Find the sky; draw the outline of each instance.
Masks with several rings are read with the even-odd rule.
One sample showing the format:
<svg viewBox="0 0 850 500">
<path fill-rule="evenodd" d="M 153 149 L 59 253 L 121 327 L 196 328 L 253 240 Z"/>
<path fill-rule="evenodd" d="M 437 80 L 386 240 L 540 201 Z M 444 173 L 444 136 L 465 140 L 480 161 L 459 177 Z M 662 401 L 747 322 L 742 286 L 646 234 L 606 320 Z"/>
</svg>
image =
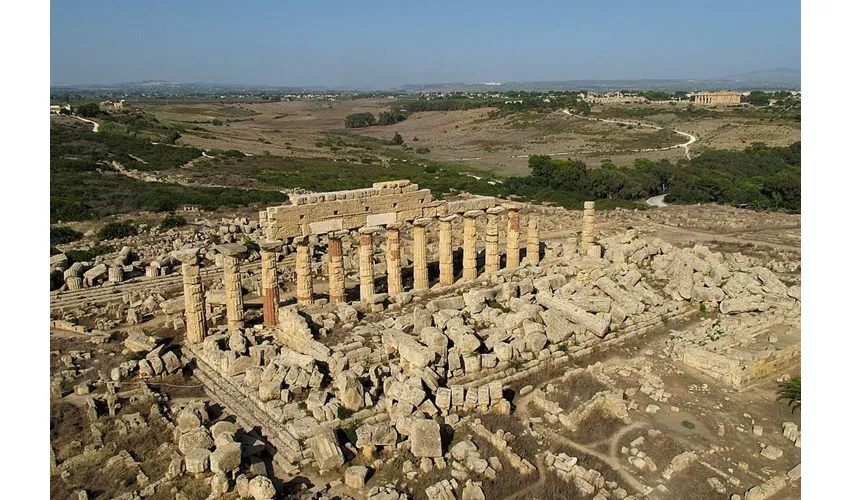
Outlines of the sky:
<svg viewBox="0 0 850 500">
<path fill-rule="evenodd" d="M 610 79 L 713 78 L 784 67 L 799 69 L 801 56 L 800 1 L 721 0 L 700 4 L 666 1 L 544 1 L 530 2 L 441 0 L 409 2 L 316 0 L 312 1 L 128 0 L 52 0 L 50 4 L 50 85 L 105 84 L 151 80 L 189 82 L 387 89 L 407 84 Z"/>
</svg>

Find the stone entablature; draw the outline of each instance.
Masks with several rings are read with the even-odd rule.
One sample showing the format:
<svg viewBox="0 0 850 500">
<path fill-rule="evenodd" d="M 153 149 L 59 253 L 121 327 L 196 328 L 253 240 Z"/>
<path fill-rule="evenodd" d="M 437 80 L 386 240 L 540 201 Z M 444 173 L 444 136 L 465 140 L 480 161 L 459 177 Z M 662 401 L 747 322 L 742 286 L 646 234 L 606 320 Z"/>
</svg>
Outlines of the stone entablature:
<svg viewBox="0 0 850 500">
<path fill-rule="evenodd" d="M 430 190 L 421 188 L 407 180 L 374 183 L 372 188 L 293 196 L 288 205 L 269 207 L 260 213 L 260 223 L 268 240 L 275 240 L 303 236 L 325 234 L 333 231 L 354 230 L 364 227 L 383 225 L 396 222 L 409 221 L 422 217 L 429 209 L 433 212 L 432 198 Z"/>
</svg>

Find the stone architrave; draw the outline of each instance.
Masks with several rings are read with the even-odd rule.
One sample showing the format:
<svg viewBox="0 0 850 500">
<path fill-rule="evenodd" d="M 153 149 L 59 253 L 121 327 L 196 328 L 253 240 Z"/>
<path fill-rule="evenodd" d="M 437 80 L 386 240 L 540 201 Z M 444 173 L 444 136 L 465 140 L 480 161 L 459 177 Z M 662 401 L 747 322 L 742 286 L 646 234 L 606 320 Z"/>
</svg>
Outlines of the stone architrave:
<svg viewBox="0 0 850 500">
<path fill-rule="evenodd" d="M 535 265 L 539 263 L 540 257 L 539 220 L 535 217 L 533 217 L 528 219 L 527 228 L 527 242 L 526 255 L 528 262 Z"/>
<path fill-rule="evenodd" d="M 467 282 L 474 281 L 477 277 L 477 235 L 476 226 L 477 218 L 485 213 L 481 210 L 471 210 L 463 213 L 463 280 Z"/>
<path fill-rule="evenodd" d="M 429 282 L 427 262 L 427 250 L 426 229 L 427 225 L 431 222 L 431 218 L 420 218 L 413 221 L 413 243 L 414 277 L 413 289 L 427 289 L 429 286 Z"/>
<path fill-rule="evenodd" d="M 500 215 L 506 210 L 502 207 L 494 207 L 487 210 L 487 214 L 488 218 L 487 223 L 485 239 L 486 243 L 485 252 L 485 273 L 491 273 L 498 272 L 500 265 L 499 240 L 499 223 Z"/>
<path fill-rule="evenodd" d="M 313 286 L 311 260 L 311 253 L 308 236 L 299 236 L 294 238 L 296 249 L 296 296 L 298 304 L 304 306 L 313 304 Z"/>
<path fill-rule="evenodd" d="M 595 201 L 586 201 L 584 204 L 583 221 L 582 240 L 581 244 L 582 248 L 585 252 L 595 243 L 594 225 L 595 225 Z"/>
<path fill-rule="evenodd" d="M 359 264 L 360 262 L 360 301 L 365 302 L 375 294 L 374 279 L 373 254 L 373 236 L 377 229 L 375 228 L 362 228 L 358 231 L 360 235 Z"/>
<path fill-rule="evenodd" d="M 328 253 L 328 270 L 329 292 L 329 302 L 333 304 L 345 302 L 345 281 L 343 257 L 342 242 L 342 232 L 334 232 L 329 234 Z"/>
<path fill-rule="evenodd" d="M 508 222 L 506 236 L 506 269 L 514 269 L 520 266 L 520 249 L 519 245 L 520 233 L 520 226 L 519 207 L 513 206 L 507 206 L 507 216 Z"/>
<path fill-rule="evenodd" d="M 440 285 L 445 286 L 453 284 L 454 280 L 453 257 L 452 234 L 452 223 L 457 217 L 456 213 L 448 216 L 440 218 L 439 233 L 439 253 Z"/>
<path fill-rule="evenodd" d="M 182 263 L 182 272 L 184 288 L 184 301 L 186 332 L 186 341 L 195 344 L 203 342 L 206 335 L 206 321 L 204 287 L 201 280 L 199 261 L 199 248 L 179 251 L 171 254 Z"/>
<path fill-rule="evenodd" d="M 283 241 L 264 241 L 259 244 L 260 248 L 261 262 L 261 292 L 263 299 L 263 310 L 264 324 L 267 326 L 275 326 L 277 323 L 277 311 L 279 304 L 279 293 L 277 266 L 277 254 L 282 249 Z"/>
<path fill-rule="evenodd" d="M 225 288 L 227 316 L 227 323 L 230 330 L 238 329 L 244 327 L 244 305 L 243 301 L 241 280 L 239 270 L 239 259 L 247 250 L 247 246 L 237 243 L 231 243 L 219 245 L 215 248 L 223 255 L 223 277 Z"/>
<path fill-rule="evenodd" d="M 386 259 L 387 265 L 387 274 L 388 294 L 392 296 L 399 294 L 403 291 L 401 279 L 400 254 L 399 233 L 403 224 L 399 223 L 391 223 L 386 226 L 387 250 L 387 255 Z"/>
</svg>

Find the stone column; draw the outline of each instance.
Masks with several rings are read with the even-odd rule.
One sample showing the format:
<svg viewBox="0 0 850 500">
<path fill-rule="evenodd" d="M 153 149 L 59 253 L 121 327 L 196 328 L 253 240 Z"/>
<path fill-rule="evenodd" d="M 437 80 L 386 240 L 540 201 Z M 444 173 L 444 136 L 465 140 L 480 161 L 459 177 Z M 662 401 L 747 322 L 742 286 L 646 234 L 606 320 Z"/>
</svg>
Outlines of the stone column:
<svg viewBox="0 0 850 500">
<path fill-rule="evenodd" d="M 281 249 L 284 242 L 274 240 L 260 242 L 261 270 L 261 292 L 263 299 L 263 309 L 264 325 L 269 326 L 275 326 L 277 323 L 277 312 L 279 305 L 279 293 L 277 265 L 277 254 Z"/>
<path fill-rule="evenodd" d="M 115 262 L 108 270 L 108 281 L 114 283 L 120 283 L 123 281 L 124 273 L 123 265 L 119 262 Z"/>
<path fill-rule="evenodd" d="M 452 223 L 457 217 L 456 213 L 448 216 L 440 218 L 439 233 L 439 258 L 440 280 L 440 285 L 447 286 L 453 284 L 454 280 L 453 257 L 452 234 Z"/>
<path fill-rule="evenodd" d="M 489 273 L 498 272 L 500 265 L 499 240 L 499 217 L 504 210 L 504 207 L 495 207 L 487 210 L 488 216 L 485 239 L 486 243 L 485 252 L 485 272 Z"/>
<path fill-rule="evenodd" d="M 586 201 L 584 205 L 582 239 L 581 249 L 586 252 L 590 246 L 595 243 L 594 229 L 595 219 L 595 201 Z"/>
<path fill-rule="evenodd" d="M 225 287 L 226 299 L 227 319 L 228 329 L 232 330 L 244 327 L 244 308 L 241 281 L 239 270 L 239 259 L 244 252 L 247 251 L 247 247 L 241 244 L 235 243 L 225 244 L 219 245 L 215 248 L 222 254 L 223 272 L 223 278 Z"/>
<path fill-rule="evenodd" d="M 520 248 L 519 244 L 520 234 L 520 228 L 519 207 L 513 206 L 509 206 L 507 209 L 508 222 L 506 238 L 506 252 L 507 256 L 506 269 L 514 269 L 520 266 Z"/>
<path fill-rule="evenodd" d="M 540 260 L 540 256 L 539 252 L 540 248 L 539 231 L 539 223 L 538 218 L 534 217 L 528 219 L 527 234 L 527 247 L 526 255 L 528 262 L 534 265 L 538 264 Z"/>
<path fill-rule="evenodd" d="M 76 262 L 70 266 L 71 267 L 63 272 L 63 277 L 69 291 L 78 290 L 83 288 L 83 280 L 81 276 L 82 272 L 83 264 L 79 262 Z"/>
<path fill-rule="evenodd" d="M 333 232 L 329 234 L 328 253 L 328 271 L 329 293 L 329 302 L 332 304 L 345 302 L 345 281 L 342 244 L 342 233 Z"/>
<path fill-rule="evenodd" d="M 373 236 L 377 228 L 359 228 L 360 240 L 359 258 L 360 268 L 360 301 L 365 302 L 375 294 L 374 279 L 373 256 Z"/>
<path fill-rule="evenodd" d="M 402 223 L 394 223 L 386 225 L 387 250 L 387 274 L 388 294 L 392 296 L 399 294 L 403 291 L 401 276 L 400 257 L 400 243 L 399 245 L 400 230 L 403 225 Z"/>
<path fill-rule="evenodd" d="M 197 248 L 179 251 L 172 255 L 182 263 L 182 271 L 184 290 L 185 320 L 186 328 L 186 341 L 190 343 L 200 343 L 204 340 L 207 331 L 204 289 L 201 279 L 199 261 L 199 250 Z"/>
<path fill-rule="evenodd" d="M 485 213 L 481 210 L 471 210 L 463 213 L 463 280 L 467 282 L 474 281 L 477 277 L 477 231 L 476 222 L 478 217 Z"/>
<path fill-rule="evenodd" d="M 145 268 L 145 276 L 149 278 L 154 278 L 159 277 L 159 268 L 155 267 L 155 266 L 150 265 Z"/>
<path fill-rule="evenodd" d="M 414 275 L 414 289 L 427 289 L 429 286 L 429 282 L 427 262 L 427 250 L 426 227 L 431 222 L 431 218 L 420 218 L 413 221 L 413 243 Z"/>
<path fill-rule="evenodd" d="M 313 287 L 311 261 L 311 254 L 308 236 L 299 236 L 294 238 L 294 242 L 296 246 L 296 296 L 298 304 L 304 306 L 313 304 Z"/>
</svg>

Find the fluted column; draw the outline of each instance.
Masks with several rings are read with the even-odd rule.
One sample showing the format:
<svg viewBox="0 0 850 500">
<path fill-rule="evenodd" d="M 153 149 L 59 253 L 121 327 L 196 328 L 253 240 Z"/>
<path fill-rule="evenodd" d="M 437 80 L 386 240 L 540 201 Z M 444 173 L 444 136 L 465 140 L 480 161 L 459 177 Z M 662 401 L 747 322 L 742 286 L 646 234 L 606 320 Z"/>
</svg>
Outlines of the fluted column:
<svg viewBox="0 0 850 500">
<path fill-rule="evenodd" d="M 387 265 L 387 274 L 388 294 L 392 296 L 399 294 L 403 291 L 401 276 L 400 253 L 400 245 L 399 240 L 402 223 L 393 223 L 386 226 L 387 249 L 387 255 L 386 259 Z"/>
<path fill-rule="evenodd" d="M 452 234 L 452 223 L 457 217 L 456 213 L 448 216 L 440 218 L 439 233 L 439 255 L 440 285 L 447 286 L 453 284 L 454 280 L 453 257 Z"/>
<path fill-rule="evenodd" d="M 206 335 L 206 318 L 204 290 L 200 275 L 199 256 L 199 250 L 195 248 L 177 252 L 173 254 L 182 264 L 182 276 L 184 288 L 184 300 L 186 332 L 186 341 L 190 343 L 199 343 L 203 341 Z"/>
<path fill-rule="evenodd" d="M 222 255 L 223 269 L 223 278 L 225 287 L 227 316 L 228 328 L 232 330 L 244 327 L 244 306 L 242 292 L 241 280 L 239 270 L 239 259 L 243 253 L 247 251 L 247 247 L 241 244 L 235 243 L 218 245 L 216 248 Z"/>
<path fill-rule="evenodd" d="M 534 265 L 538 264 L 540 260 L 539 220 L 535 217 L 533 217 L 528 219 L 527 232 L 527 242 L 526 255 L 528 262 Z"/>
<path fill-rule="evenodd" d="M 277 254 L 282 249 L 283 242 L 279 241 L 264 241 L 259 244 L 260 248 L 261 264 L 261 292 L 263 299 L 263 312 L 264 324 L 267 326 L 275 326 L 277 323 L 277 310 L 279 306 L 279 293 L 277 263 Z"/>
<path fill-rule="evenodd" d="M 296 260 L 295 264 L 296 270 L 296 292 L 297 304 L 304 306 L 314 304 L 313 291 L 313 286 L 311 258 L 311 253 L 308 236 L 299 236 L 294 238 L 294 242 L 296 247 Z"/>
<path fill-rule="evenodd" d="M 413 238 L 414 282 L 413 289 L 427 289 L 429 286 L 429 282 L 427 262 L 427 250 L 426 227 L 432 220 L 428 218 L 414 219 L 413 226 Z"/>
<path fill-rule="evenodd" d="M 108 281 L 114 283 L 122 283 L 124 276 L 124 272 L 123 265 L 116 259 L 112 266 L 108 269 Z"/>
<path fill-rule="evenodd" d="M 487 214 L 488 218 L 487 223 L 485 239 L 486 243 L 485 252 L 485 272 L 488 273 L 498 272 L 500 266 L 499 241 L 499 221 L 501 213 L 505 211 L 503 207 L 495 207 L 487 210 Z"/>
<path fill-rule="evenodd" d="M 463 272 L 462 276 L 464 281 L 469 282 L 474 281 L 477 277 L 477 230 L 476 223 L 478 217 L 485 213 L 481 210 L 471 210 L 463 213 Z"/>
<path fill-rule="evenodd" d="M 333 304 L 345 302 L 345 280 L 343 260 L 342 239 L 342 233 L 329 233 L 328 258 L 329 302 Z"/>
<path fill-rule="evenodd" d="M 584 205 L 582 239 L 582 249 L 585 253 L 590 246 L 595 243 L 594 225 L 595 225 L 595 201 L 586 201 Z"/>
<path fill-rule="evenodd" d="M 359 258 L 360 268 L 360 301 L 364 302 L 370 298 L 375 294 L 374 279 L 373 256 L 373 236 L 376 231 L 376 228 L 362 228 L 359 230 L 360 238 Z"/>
<path fill-rule="evenodd" d="M 520 249 L 519 245 L 520 233 L 520 227 L 519 208 L 514 206 L 507 207 L 507 215 L 508 223 L 506 235 L 506 269 L 514 269 L 520 266 Z"/>
</svg>

